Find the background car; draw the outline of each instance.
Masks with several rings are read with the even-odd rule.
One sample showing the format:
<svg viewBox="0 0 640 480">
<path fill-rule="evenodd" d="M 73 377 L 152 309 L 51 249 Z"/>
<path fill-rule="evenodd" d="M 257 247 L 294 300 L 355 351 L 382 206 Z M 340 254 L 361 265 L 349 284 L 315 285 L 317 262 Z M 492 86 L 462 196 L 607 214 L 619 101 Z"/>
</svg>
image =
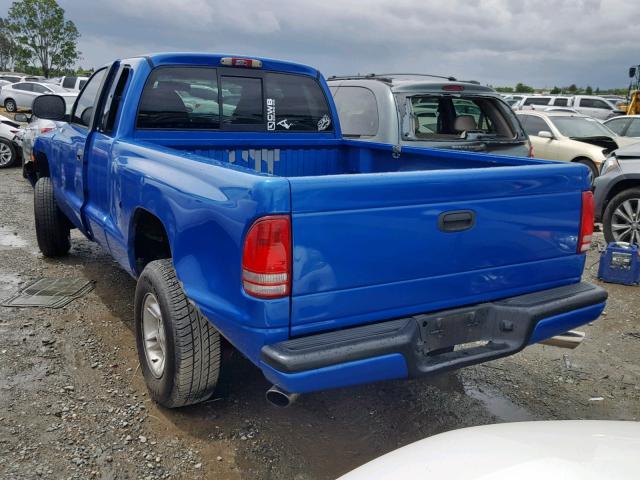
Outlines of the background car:
<svg viewBox="0 0 640 480">
<path fill-rule="evenodd" d="M 59 79 L 58 84 L 69 91 L 73 91 L 80 92 L 90 77 L 80 76 L 64 76 Z"/>
<path fill-rule="evenodd" d="M 413 443 L 382 456 L 343 476 L 338 480 L 418 480 L 437 479 L 494 480 L 537 480 L 543 478 L 570 480 L 594 480 L 598 479 L 623 480 L 637 479 L 640 468 L 640 423 L 629 421 L 583 421 L 550 421 L 507 423 L 466 428 L 439 434 Z"/>
<path fill-rule="evenodd" d="M 625 137 L 636 138 L 640 141 L 640 115 L 627 115 L 625 116 L 619 116 L 605 121 L 604 124 L 618 135 Z"/>
<path fill-rule="evenodd" d="M 39 96 L 45 94 L 55 94 L 64 97 L 77 96 L 77 92 L 70 92 L 63 88 L 54 84 L 30 82 L 19 82 L 14 84 L 4 86 L 0 91 L 0 102 L 5 108 L 7 112 L 15 112 L 19 109 L 25 109 L 30 110 L 34 99 Z"/>
<path fill-rule="evenodd" d="M 20 145 L 16 140 L 16 136 L 19 132 L 20 128 L 19 124 L 9 118 L 0 115 L 0 168 L 7 168 L 16 164 L 19 160 L 21 156 L 21 150 Z"/>
<path fill-rule="evenodd" d="M 530 144 L 513 111 L 500 94 L 493 89 L 473 82 L 458 81 L 454 78 L 420 74 L 391 73 L 347 76 L 341 77 L 330 77 L 328 83 L 335 101 L 344 137 L 389 144 L 393 146 L 424 147 L 461 150 L 525 157 L 530 155 Z"/>
<path fill-rule="evenodd" d="M 34 115 L 29 115 L 22 113 L 17 113 L 14 117 L 16 121 L 23 123 L 27 123 L 27 126 L 21 129 L 21 144 L 23 160 L 23 176 L 34 185 L 36 180 L 33 164 L 32 154 L 34 142 L 38 136 L 50 132 L 65 122 L 58 122 L 39 118 Z M 67 95 L 64 97 L 67 107 L 67 114 L 69 114 L 79 92 L 75 92 L 74 95 Z"/>
<path fill-rule="evenodd" d="M 602 163 L 610 152 L 620 147 L 635 143 L 635 141 L 617 135 L 597 120 L 584 115 L 560 112 L 519 111 L 517 114 L 532 143 L 535 156 L 540 158 L 581 163 L 589 167 L 593 178 L 597 177 Z"/>
<path fill-rule="evenodd" d="M 594 183 L 595 218 L 597 222 L 602 222 L 604 236 L 607 242 L 623 242 L 640 244 L 640 142 L 628 147 L 620 149 L 612 153 L 603 164 L 600 177 Z"/>
<path fill-rule="evenodd" d="M 512 107 L 516 110 L 543 110 L 547 107 L 567 107 L 570 103 L 570 97 L 563 96 L 541 95 L 532 95 L 528 96 L 523 96 L 521 100 Z"/>
<path fill-rule="evenodd" d="M 582 114 L 587 115 L 602 120 L 610 118 L 623 114 L 624 112 L 617 109 L 614 103 L 609 101 L 602 97 L 590 95 L 577 95 L 572 97 L 569 106 L 570 106 Z"/>
<path fill-rule="evenodd" d="M 0 80 L 4 80 L 10 83 L 14 83 L 28 81 L 39 82 L 45 79 L 41 76 L 33 76 L 17 73 L 2 73 L 0 76 Z"/>
</svg>

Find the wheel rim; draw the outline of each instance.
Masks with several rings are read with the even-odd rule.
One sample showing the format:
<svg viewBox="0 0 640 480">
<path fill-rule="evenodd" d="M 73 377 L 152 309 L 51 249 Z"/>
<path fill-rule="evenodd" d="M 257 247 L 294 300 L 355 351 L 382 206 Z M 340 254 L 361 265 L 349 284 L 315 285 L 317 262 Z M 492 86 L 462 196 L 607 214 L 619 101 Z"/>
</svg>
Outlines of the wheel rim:
<svg viewBox="0 0 640 480">
<path fill-rule="evenodd" d="M 14 111 L 15 107 L 14 109 L 15 105 L 14 102 L 10 101 L 9 100 L 6 104 L 6 110 L 10 112 Z"/>
<path fill-rule="evenodd" d="M 640 198 L 632 198 L 624 201 L 617 207 L 612 216 L 611 225 L 611 230 L 614 240 L 621 242 L 640 244 Z"/>
<path fill-rule="evenodd" d="M 0 166 L 4 166 L 9 164 L 12 160 L 12 156 L 13 156 L 10 148 L 8 145 L 4 143 L 0 143 Z"/>
<path fill-rule="evenodd" d="M 144 299 L 142 310 L 142 320 L 143 340 L 145 355 L 148 367 L 154 377 L 161 378 L 164 372 L 166 356 L 166 341 L 165 332 L 161 309 L 158 301 L 154 294 L 148 292 Z"/>
</svg>

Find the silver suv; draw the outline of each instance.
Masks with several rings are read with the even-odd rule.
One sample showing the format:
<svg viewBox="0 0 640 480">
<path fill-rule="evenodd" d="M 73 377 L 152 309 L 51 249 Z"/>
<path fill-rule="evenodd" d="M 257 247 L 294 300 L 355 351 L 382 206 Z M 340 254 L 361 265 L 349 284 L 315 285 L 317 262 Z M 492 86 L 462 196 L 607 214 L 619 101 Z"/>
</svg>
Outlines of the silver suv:
<svg viewBox="0 0 640 480">
<path fill-rule="evenodd" d="M 495 90 L 480 85 L 476 82 L 458 81 L 454 78 L 419 74 L 373 74 L 364 76 L 330 77 L 328 83 L 338 110 L 343 136 L 391 144 L 399 148 L 403 146 L 419 146 L 472 151 L 515 156 L 529 156 L 531 151 L 528 138 L 511 108 Z"/>
</svg>

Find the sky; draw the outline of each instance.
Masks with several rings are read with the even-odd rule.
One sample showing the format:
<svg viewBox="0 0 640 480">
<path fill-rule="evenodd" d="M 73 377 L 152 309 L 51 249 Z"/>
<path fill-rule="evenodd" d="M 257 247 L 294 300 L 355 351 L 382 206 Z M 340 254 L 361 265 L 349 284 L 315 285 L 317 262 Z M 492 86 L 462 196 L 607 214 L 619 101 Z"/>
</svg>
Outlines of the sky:
<svg viewBox="0 0 640 480">
<path fill-rule="evenodd" d="M 82 58 L 77 64 L 86 68 L 98 66 L 117 58 L 162 51 L 199 51 L 268 57 L 304 63 L 316 67 L 326 76 L 337 74 L 399 72 L 445 74 L 496 86 L 513 86 L 519 81 L 538 87 L 566 86 L 572 84 L 604 88 L 626 87 L 628 66 L 640 63 L 639 34 L 637 27 L 640 5 L 634 0 L 328 0 L 311 2 L 302 0 L 57 0 L 82 34 L 79 43 Z M 5 16 L 12 1 L 0 0 L 0 16 Z"/>
</svg>

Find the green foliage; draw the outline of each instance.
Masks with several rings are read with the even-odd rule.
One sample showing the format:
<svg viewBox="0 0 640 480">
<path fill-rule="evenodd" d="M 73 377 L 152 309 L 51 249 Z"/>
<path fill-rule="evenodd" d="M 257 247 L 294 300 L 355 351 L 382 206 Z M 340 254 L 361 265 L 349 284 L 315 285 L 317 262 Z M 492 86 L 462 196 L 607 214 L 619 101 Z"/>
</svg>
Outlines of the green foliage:
<svg viewBox="0 0 640 480">
<path fill-rule="evenodd" d="M 21 0 L 13 2 L 6 21 L 15 41 L 19 46 L 16 57 L 16 65 L 26 66 L 33 62 L 39 63 L 44 76 L 50 76 L 53 70 L 63 71 L 71 68 L 80 57 L 80 53 L 77 49 L 77 41 L 80 35 L 74 23 L 64 18 L 64 11 L 55 0 Z"/>
<path fill-rule="evenodd" d="M 593 90 L 591 86 L 587 86 L 585 90 L 585 94 L 588 95 L 593 95 Z"/>
<path fill-rule="evenodd" d="M 514 88 L 512 87 L 497 87 L 494 89 L 498 92 L 505 93 L 512 93 L 514 92 Z"/>
<path fill-rule="evenodd" d="M 530 86 L 526 85 L 522 83 L 518 83 L 515 88 L 515 92 L 518 93 L 534 93 L 534 88 Z"/>
<path fill-rule="evenodd" d="M 561 93 L 562 92 L 560 88 L 556 86 L 554 86 L 550 93 L 556 95 Z"/>
</svg>

